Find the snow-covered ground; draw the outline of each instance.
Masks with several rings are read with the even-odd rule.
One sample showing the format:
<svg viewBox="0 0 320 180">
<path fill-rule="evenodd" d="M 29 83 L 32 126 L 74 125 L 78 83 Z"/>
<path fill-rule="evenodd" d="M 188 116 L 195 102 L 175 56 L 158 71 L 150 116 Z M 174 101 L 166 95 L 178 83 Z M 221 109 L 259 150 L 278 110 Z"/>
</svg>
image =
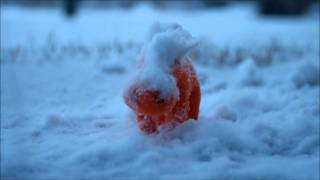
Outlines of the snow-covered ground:
<svg viewBox="0 0 320 180">
<path fill-rule="evenodd" d="M 141 5 L 131 10 L 95 10 L 83 9 L 75 19 L 65 19 L 58 9 L 27 9 L 19 7 L 1 7 L 1 179 L 180 179 L 319 179 L 319 113 L 319 12 L 314 10 L 307 15 L 299 18 L 287 17 L 277 18 L 256 16 L 254 5 L 235 5 L 221 9 L 191 11 L 173 10 L 156 10 L 147 5 Z M 199 122 L 189 121 L 170 132 L 156 135 L 146 135 L 139 131 L 132 112 L 123 102 L 122 92 L 135 67 L 134 63 L 149 26 L 154 20 L 179 23 L 193 35 L 202 40 L 196 50 L 190 53 L 201 83 L 202 97 Z"/>
</svg>

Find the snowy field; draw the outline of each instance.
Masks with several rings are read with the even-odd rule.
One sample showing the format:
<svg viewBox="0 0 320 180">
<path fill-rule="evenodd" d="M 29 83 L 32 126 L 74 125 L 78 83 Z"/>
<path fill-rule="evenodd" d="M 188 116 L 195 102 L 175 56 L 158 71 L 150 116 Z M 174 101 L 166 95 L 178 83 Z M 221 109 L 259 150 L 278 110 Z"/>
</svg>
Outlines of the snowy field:
<svg viewBox="0 0 320 180">
<path fill-rule="evenodd" d="M 112 9 L 102 10 L 82 9 L 76 19 L 66 19 L 59 9 L 29 9 L 18 7 L 1 7 L 1 179 L 28 179 L 33 180 L 56 179 L 291 179 L 319 180 L 319 113 L 319 12 L 316 7 L 306 15 L 298 18 L 288 17 L 263 17 L 256 15 L 255 6 L 235 4 L 222 9 L 189 11 L 175 10 L 158 10 L 146 5 L 140 5 L 131 10 Z M 190 53 L 201 84 L 202 96 L 199 121 L 189 121 L 170 132 L 153 135 L 145 135 L 138 129 L 133 113 L 123 102 L 122 93 L 135 68 L 135 61 L 150 24 L 157 20 L 163 22 L 175 22 L 180 24 L 194 36 L 200 39 L 200 43 L 196 49 Z"/>
</svg>

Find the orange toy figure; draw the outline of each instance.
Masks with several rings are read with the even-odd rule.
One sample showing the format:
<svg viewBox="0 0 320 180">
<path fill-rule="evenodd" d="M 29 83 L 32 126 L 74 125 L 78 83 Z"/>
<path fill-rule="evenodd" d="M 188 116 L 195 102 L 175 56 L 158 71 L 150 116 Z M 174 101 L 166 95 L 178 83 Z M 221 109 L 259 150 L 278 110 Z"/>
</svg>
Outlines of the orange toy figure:
<svg viewBox="0 0 320 180">
<path fill-rule="evenodd" d="M 194 69 L 189 58 L 185 54 L 189 49 L 195 45 L 194 41 L 188 44 L 190 37 L 187 33 L 187 36 L 180 26 L 176 26 L 173 28 L 160 33 L 159 37 L 155 37 L 151 40 L 155 46 L 151 46 L 151 51 L 158 52 L 156 47 L 163 46 L 169 46 L 163 48 L 167 50 L 156 53 L 156 66 L 150 71 L 154 72 L 150 74 L 146 73 L 146 77 L 154 75 L 149 82 L 141 78 L 137 78 L 127 89 L 124 94 L 125 103 L 133 110 L 135 111 L 138 123 L 141 130 L 147 133 L 155 133 L 160 131 L 160 127 L 173 128 L 182 123 L 190 119 L 197 120 L 199 111 L 200 100 L 201 96 L 199 83 Z M 150 56 L 142 54 L 139 70 L 151 66 L 150 63 L 146 63 L 147 59 L 155 56 Z M 158 61 L 167 63 L 162 66 Z M 160 79 L 159 85 L 157 86 L 157 78 Z M 174 48 L 176 48 L 178 53 L 175 53 Z M 163 77 L 159 78 L 156 76 L 161 76 L 162 73 Z M 170 84 L 170 77 L 173 83 Z M 167 53 L 172 54 L 169 57 Z M 166 78 L 168 80 L 162 80 Z M 152 85 L 154 82 L 156 85 Z"/>
</svg>

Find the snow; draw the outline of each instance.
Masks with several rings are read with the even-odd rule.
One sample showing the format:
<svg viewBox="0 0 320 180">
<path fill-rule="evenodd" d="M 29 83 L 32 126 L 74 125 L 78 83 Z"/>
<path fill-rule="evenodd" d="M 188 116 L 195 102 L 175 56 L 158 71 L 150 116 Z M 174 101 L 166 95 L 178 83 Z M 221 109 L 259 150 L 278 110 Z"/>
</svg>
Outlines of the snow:
<svg viewBox="0 0 320 180">
<path fill-rule="evenodd" d="M 161 23 L 157 22 L 150 26 L 150 32 L 144 45 L 139 56 L 138 63 L 140 67 L 138 69 L 134 79 L 130 81 L 130 85 L 134 85 L 138 84 L 144 87 L 145 90 L 154 90 L 159 91 L 162 97 L 169 97 L 173 94 L 176 100 L 179 96 L 176 80 L 173 76 L 173 68 L 175 60 L 181 58 L 185 58 L 186 53 L 197 44 L 197 40 L 193 38 L 190 34 L 179 25 L 174 23 Z"/>
<path fill-rule="evenodd" d="M 308 15 L 295 19 L 290 17 L 277 19 L 255 16 L 255 6 L 236 4 L 232 6 L 214 11 L 207 10 L 191 12 L 175 11 L 160 11 L 143 4 L 127 12 L 123 10 L 96 11 L 84 9 L 78 18 L 66 21 L 57 9 L 33 10 L 15 7 L 1 7 L 1 179 L 162 179 L 319 179 L 319 125 L 319 25 L 318 16 Z M 148 33 L 148 27 L 155 20 L 178 23 L 196 37 L 205 37 L 190 54 L 201 84 L 202 97 L 199 120 L 187 122 L 169 132 L 156 135 L 145 135 L 138 129 L 133 112 L 123 103 L 122 92 L 134 72 L 136 59 Z M 235 61 L 237 46 L 246 50 L 242 62 Z M 265 46 L 275 38 L 281 46 Z"/>
<path fill-rule="evenodd" d="M 297 69 L 295 73 L 293 74 L 292 79 L 295 84 L 299 87 L 303 86 L 308 85 L 312 86 L 319 85 L 320 81 L 320 73 L 319 66 L 316 65 L 311 62 L 303 62 Z"/>
<path fill-rule="evenodd" d="M 157 66 L 165 71 L 167 71 L 172 68 L 175 58 L 181 58 L 192 48 L 198 43 L 194 38 L 192 38 L 190 34 L 180 26 L 176 25 L 178 26 L 172 30 L 171 29 L 165 30 L 156 34 L 154 34 L 149 45 L 148 43 L 143 53 L 145 53 L 144 61 L 145 65 L 145 68 L 148 68 L 150 66 Z"/>
<path fill-rule="evenodd" d="M 262 78 L 260 74 L 259 75 L 259 70 L 256 65 L 253 59 L 245 59 L 239 66 L 238 71 L 239 77 L 238 82 L 242 85 L 249 85 L 256 86 L 261 84 L 262 82 Z"/>
</svg>

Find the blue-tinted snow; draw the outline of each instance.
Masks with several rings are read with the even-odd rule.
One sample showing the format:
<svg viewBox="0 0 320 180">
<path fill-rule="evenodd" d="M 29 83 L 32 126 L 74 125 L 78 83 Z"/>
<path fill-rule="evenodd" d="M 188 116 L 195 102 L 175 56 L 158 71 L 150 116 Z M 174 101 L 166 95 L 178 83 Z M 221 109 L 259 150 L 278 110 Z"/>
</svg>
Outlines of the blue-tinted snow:
<svg viewBox="0 0 320 180">
<path fill-rule="evenodd" d="M 129 11 L 117 10 L 96 11 L 83 9 L 78 17 L 72 20 L 65 20 L 58 10 L 32 10 L 15 7 L 1 7 L 1 49 L 21 46 L 22 51 L 17 58 L 17 62 L 5 61 L 6 54 L 1 52 L 3 57 L 1 67 L 1 178 L 32 179 L 142 179 L 281 179 L 319 179 L 319 24 L 318 17 L 308 16 L 297 18 L 263 18 L 255 15 L 254 8 L 250 6 L 236 5 L 216 11 L 197 11 L 193 12 L 156 10 L 146 5 L 141 5 Z M 243 46 L 256 49 L 274 39 L 286 45 L 295 45 L 308 50 L 302 55 L 294 55 L 279 57 L 269 65 L 263 66 L 257 64 L 249 57 L 238 65 L 220 66 L 213 63 L 205 64 L 206 52 L 213 51 L 200 44 L 201 50 L 194 63 L 201 82 L 202 96 L 199 122 L 190 121 L 168 133 L 151 136 L 142 134 L 137 127 L 133 114 L 123 103 L 122 92 L 127 80 L 134 69 L 134 61 L 138 54 L 138 49 L 112 51 L 102 58 L 70 54 L 55 57 L 58 61 L 51 61 L 42 57 L 42 45 L 47 43 L 48 37 L 53 36 L 58 46 L 69 43 L 83 44 L 92 47 L 99 43 L 132 42 L 140 44 L 144 41 L 149 26 L 154 20 L 179 23 L 193 35 L 202 38 L 221 46 Z"/>
</svg>

